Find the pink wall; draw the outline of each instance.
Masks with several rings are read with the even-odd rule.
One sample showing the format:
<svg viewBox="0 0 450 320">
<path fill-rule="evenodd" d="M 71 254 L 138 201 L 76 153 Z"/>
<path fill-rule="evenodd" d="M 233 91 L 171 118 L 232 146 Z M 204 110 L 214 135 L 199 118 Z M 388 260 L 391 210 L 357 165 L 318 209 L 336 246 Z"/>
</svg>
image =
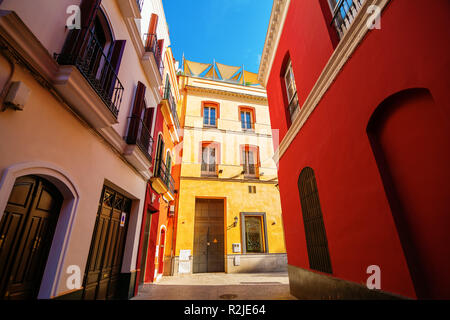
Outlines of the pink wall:
<svg viewBox="0 0 450 320">
<path fill-rule="evenodd" d="M 386 8 L 381 19 L 382 29 L 370 31 L 345 66 L 281 159 L 279 173 L 280 187 L 289 264 L 308 269 L 309 267 L 297 181 L 302 168 L 309 166 L 315 170 L 333 270 L 333 276 L 365 284 L 367 279 L 366 268 L 373 264 L 381 266 L 381 289 L 411 297 L 416 294 L 393 215 L 367 133 L 367 125 L 375 109 L 389 96 L 408 88 L 428 88 L 441 121 L 439 129 L 442 134 L 450 133 L 450 97 L 448 93 L 450 86 L 450 52 L 448 18 L 450 3 L 444 0 L 426 2 L 419 0 L 393 0 Z M 334 49 L 327 26 L 319 4 L 314 0 L 292 1 L 267 86 L 272 125 L 274 129 L 280 129 L 281 140 L 288 130 L 284 107 L 286 103 L 280 77 L 286 52 L 290 51 L 301 107 Z M 442 198 L 450 198 L 448 182 L 440 187 L 436 181 L 418 190 L 419 186 L 408 180 L 406 184 L 413 189 L 406 198 L 425 192 L 429 199 L 438 199 L 439 216 L 423 215 L 426 206 L 418 205 L 422 215 L 418 220 L 417 239 L 432 251 L 423 259 L 433 264 L 434 279 L 428 279 L 429 285 L 436 287 L 424 295 L 430 297 L 450 297 L 450 276 L 445 274 L 450 267 L 448 259 L 440 259 L 441 255 L 450 256 L 448 245 L 450 238 L 444 235 L 450 224 L 448 210 Z M 433 156 L 421 164 L 426 167 L 432 167 L 438 154 L 447 159 L 449 138 L 431 140 Z M 411 123 L 399 121 L 391 130 L 390 137 L 410 130 Z M 419 132 L 427 131 L 437 124 L 432 121 L 426 121 L 418 127 Z M 411 175 L 426 169 L 409 163 Z M 439 165 L 442 175 L 447 176 L 450 169 Z M 408 153 L 418 155 L 419 151 L 410 146 Z M 423 121 L 418 112 L 411 121 Z M 404 161 L 394 163 L 395 170 L 399 170 Z M 395 152 L 401 158 L 402 149 Z M 436 238 L 444 242 L 437 245 Z M 428 112 L 427 108 L 421 108 L 422 112 Z M 438 190 L 439 196 L 431 195 Z M 433 238 L 432 234 L 437 232 L 438 236 Z M 432 169 L 431 174 L 439 174 Z M 444 265 L 436 265 L 437 260 Z"/>
</svg>

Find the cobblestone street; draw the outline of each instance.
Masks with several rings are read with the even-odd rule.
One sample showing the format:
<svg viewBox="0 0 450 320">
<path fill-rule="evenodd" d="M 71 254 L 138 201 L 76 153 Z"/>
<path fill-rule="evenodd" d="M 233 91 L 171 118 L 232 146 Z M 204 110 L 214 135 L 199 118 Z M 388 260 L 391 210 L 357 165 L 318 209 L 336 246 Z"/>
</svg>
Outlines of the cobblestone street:
<svg viewBox="0 0 450 320">
<path fill-rule="evenodd" d="M 138 295 L 132 300 L 229 300 L 233 299 L 242 300 L 295 300 L 295 297 L 291 296 L 289 292 L 289 285 L 287 273 L 262 273 L 244 274 L 207 273 L 168 277 L 163 277 L 157 284 L 147 284 L 140 287 Z"/>
</svg>

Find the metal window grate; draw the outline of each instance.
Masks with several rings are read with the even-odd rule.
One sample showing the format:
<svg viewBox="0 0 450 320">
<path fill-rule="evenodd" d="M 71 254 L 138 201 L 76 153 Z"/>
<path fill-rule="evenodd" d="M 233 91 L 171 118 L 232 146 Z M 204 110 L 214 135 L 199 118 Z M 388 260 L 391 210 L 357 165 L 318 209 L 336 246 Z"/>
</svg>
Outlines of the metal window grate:
<svg viewBox="0 0 450 320">
<path fill-rule="evenodd" d="M 313 169 L 307 167 L 302 170 L 298 182 L 305 232 L 309 261 L 311 269 L 331 274 L 332 270 L 325 227 L 324 225 L 316 181 Z"/>
</svg>

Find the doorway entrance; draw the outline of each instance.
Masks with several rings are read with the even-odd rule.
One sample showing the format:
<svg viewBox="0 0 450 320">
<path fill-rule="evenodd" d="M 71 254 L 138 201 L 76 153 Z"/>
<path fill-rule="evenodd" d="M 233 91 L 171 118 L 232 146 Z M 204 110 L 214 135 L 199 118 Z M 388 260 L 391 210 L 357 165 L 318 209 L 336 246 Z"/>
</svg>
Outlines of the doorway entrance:
<svg viewBox="0 0 450 320">
<path fill-rule="evenodd" d="M 16 300 L 23 299 L 33 299 L 37 298 L 57 222 L 63 199 L 61 194 L 54 185 L 42 178 L 35 176 L 26 176 L 17 179 L 11 193 L 4 213 L 0 222 L 0 299 Z"/>
<path fill-rule="evenodd" d="M 224 200 L 220 199 L 196 199 L 195 212 L 194 240 L 193 257 L 193 273 L 218 272 L 225 272 L 224 220 Z"/>
<path fill-rule="evenodd" d="M 105 186 L 103 189 L 101 197 L 88 260 L 85 273 L 83 299 L 86 300 L 108 300 L 117 298 L 117 291 L 122 263 L 127 229 L 131 208 L 131 200 L 119 193 Z"/>
</svg>

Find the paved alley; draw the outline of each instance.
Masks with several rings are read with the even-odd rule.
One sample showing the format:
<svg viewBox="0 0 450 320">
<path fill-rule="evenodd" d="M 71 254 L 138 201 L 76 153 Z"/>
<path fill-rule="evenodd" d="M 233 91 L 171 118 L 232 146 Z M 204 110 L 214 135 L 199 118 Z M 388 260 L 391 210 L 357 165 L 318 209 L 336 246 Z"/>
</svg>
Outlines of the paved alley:
<svg viewBox="0 0 450 320">
<path fill-rule="evenodd" d="M 132 300 L 234 300 L 293 300 L 297 299 L 289 294 L 289 283 L 287 273 L 259 273 L 245 274 L 205 273 L 168 277 L 163 277 L 157 284 L 147 284 L 140 287 L 138 295 Z"/>
</svg>

